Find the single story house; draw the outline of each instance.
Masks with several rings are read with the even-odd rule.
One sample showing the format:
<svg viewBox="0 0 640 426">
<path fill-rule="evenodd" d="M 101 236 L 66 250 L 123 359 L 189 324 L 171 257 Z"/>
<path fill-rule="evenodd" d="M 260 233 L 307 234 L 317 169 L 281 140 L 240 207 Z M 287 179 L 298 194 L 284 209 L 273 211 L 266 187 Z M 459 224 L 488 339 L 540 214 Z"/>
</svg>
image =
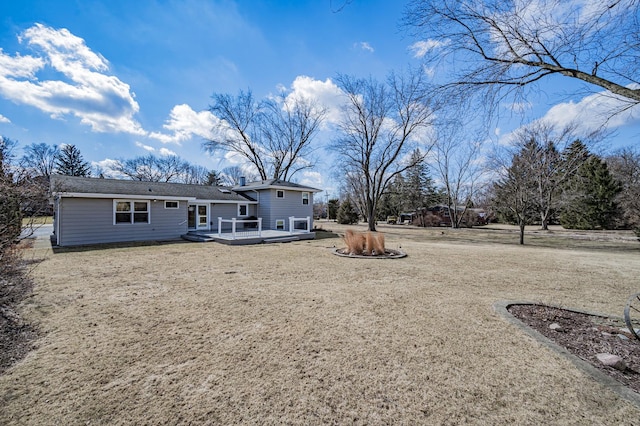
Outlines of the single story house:
<svg viewBox="0 0 640 426">
<path fill-rule="evenodd" d="M 53 175 L 51 179 L 51 195 L 54 213 L 53 242 L 59 246 L 67 246 L 119 242 L 171 240 L 192 233 L 231 238 L 242 237 L 242 231 L 248 229 L 260 236 L 262 230 L 271 230 L 283 233 L 304 232 L 309 233 L 313 227 L 313 195 L 321 190 L 285 181 L 274 179 L 249 183 L 231 187 L 80 177 Z"/>
</svg>

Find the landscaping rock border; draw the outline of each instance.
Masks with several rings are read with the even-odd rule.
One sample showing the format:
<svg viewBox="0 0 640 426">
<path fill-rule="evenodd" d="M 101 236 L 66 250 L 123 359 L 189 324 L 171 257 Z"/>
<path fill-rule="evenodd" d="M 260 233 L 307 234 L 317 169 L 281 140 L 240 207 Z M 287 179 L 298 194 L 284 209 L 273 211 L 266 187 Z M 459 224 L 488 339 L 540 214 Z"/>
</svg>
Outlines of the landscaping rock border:
<svg viewBox="0 0 640 426">
<path fill-rule="evenodd" d="M 336 248 L 331 252 L 334 254 L 341 257 L 351 258 L 368 259 L 398 259 L 403 258 L 408 256 L 407 253 L 397 250 L 389 249 L 385 249 L 385 256 L 377 255 L 374 256 L 370 255 L 354 255 L 346 253 L 341 252 L 345 248 Z"/>
<path fill-rule="evenodd" d="M 586 361 L 571 353 L 565 348 L 559 345 L 524 323 L 511 314 L 508 310 L 509 307 L 515 305 L 540 305 L 540 303 L 525 301 L 499 301 L 493 304 L 493 310 L 500 315 L 510 323 L 516 326 L 539 342 L 572 362 L 576 367 L 616 393 L 621 397 L 640 409 L 640 395 L 630 389 L 626 386 L 596 368 Z M 619 318 L 615 316 L 566 308 L 552 305 L 544 304 L 550 307 L 592 316 L 612 318 Z"/>
</svg>

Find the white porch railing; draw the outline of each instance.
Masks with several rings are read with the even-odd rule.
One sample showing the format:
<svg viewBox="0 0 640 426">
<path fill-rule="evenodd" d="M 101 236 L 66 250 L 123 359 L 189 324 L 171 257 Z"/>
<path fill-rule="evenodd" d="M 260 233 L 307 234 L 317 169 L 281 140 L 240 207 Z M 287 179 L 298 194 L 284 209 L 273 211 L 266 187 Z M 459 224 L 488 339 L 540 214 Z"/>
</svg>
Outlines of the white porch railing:
<svg viewBox="0 0 640 426">
<path fill-rule="evenodd" d="M 235 218 L 229 219 L 223 219 L 220 217 L 218 217 L 218 237 L 222 237 L 222 233 L 228 233 L 223 230 L 223 224 L 230 223 L 231 227 L 230 231 L 232 239 L 252 237 L 262 237 L 262 218 L 255 219 L 251 220 L 239 220 Z M 247 231 L 246 224 L 256 224 L 256 228 L 251 229 Z M 241 230 L 238 230 L 238 223 L 242 226 Z"/>
<path fill-rule="evenodd" d="M 290 217 L 289 218 L 289 230 L 290 234 L 292 234 L 296 232 L 299 233 L 307 233 L 311 232 L 311 219 L 309 216 L 302 218 L 297 218 L 292 216 Z M 297 222 L 306 222 L 306 226 L 305 229 L 295 229 L 295 223 Z"/>
</svg>

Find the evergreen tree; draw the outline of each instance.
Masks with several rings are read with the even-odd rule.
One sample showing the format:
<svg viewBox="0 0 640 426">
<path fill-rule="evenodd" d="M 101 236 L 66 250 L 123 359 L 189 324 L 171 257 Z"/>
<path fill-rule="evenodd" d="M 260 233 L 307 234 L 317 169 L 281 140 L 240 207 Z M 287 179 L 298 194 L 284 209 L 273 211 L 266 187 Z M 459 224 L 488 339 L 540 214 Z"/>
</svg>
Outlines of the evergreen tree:
<svg viewBox="0 0 640 426">
<path fill-rule="evenodd" d="M 591 155 L 585 163 L 579 167 L 571 182 L 570 188 L 573 196 L 560 217 L 561 224 L 566 228 L 573 229 L 613 229 L 619 216 L 619 210 L 616 199 L 622 188 L 621 184 L 615 179 L 609 171 L 607 164 L 595 155 Z"/>
<path fill-rule="evenodd" d="M 424 155 L 417 148 L 412 154 L 411 163 L 416 164 L 405 171 L 403 194 L 403 209 L 411 212 L 415 212 L 421 208 L 427 207 L 432 203 L 436 202 L 437 198 L 435 186 L 431 178 L 428 173 L 426 164 L 424 162 Z"/>
<path fill-rule="evenodd" d="M 354 224 L 358 222 L 359 218 L 358 213 L 350 201 L 347 198 L 340 206 L 337 212 L 337 222 L 340 224 Z"/>
<path fill-rule="evenodd" d="M 377 208 L 377 220 L 385 220 L 389 216 L 397 216 L 402 212 L 405 207 L 404 201 L 406 186 L 405 178 L 399 173 L 388 186 L 381 198 Z"/>
<path fill-rule="evenodd" d="M 332 199 L 328 200 L 328 219 L 331 220 L 336 220 L 337 216 L 337 212 L 339 208 L 339 200 L 337 199 Z"/>
<path fill-rule="evenodd" d="M 64 144 L 55 157 L 55 166 L 58 173 L 63 175 L 87 177 L 91 175 L 89 163 L 84 160 L 78 148 L 74 145 Z"/>
</svg>

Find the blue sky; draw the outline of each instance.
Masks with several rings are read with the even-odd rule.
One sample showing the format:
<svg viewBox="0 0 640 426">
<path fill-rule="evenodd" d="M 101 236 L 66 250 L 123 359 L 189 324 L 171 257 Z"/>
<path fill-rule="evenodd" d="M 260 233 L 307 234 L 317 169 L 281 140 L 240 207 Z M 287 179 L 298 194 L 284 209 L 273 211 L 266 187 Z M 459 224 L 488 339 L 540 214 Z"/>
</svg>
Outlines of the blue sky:
<svg viewBox="0 0 640 426">
<path fill-rule="evenodd" d="M 354 0 L 339 11 L 341 0 L 290 1 L 136 1 L 24 0 L 1 2 L 0 10 L 0 134 L 18 141 L 21 146 L 36 142 L 76 144 L 87 161 L 108 168 L 109 160 L 153 153 L 157 155 L 175 154 L 190 161 L 215 170 L 238 163 L 236 159 L 222 153 L 211 156 L 202 151 L 201 143 L 211 129 L 212 118 L 207 109 L 214 92 L 235 94 L 250 87 L 258 99 L 285 90 L 316 97 L 337 114 L 339 93 L 332 80 L 338 73 L 383 78 L 389 71 L 421 63 L 415 43 L 399 26 L 405 1 Z M 575 116 L 583 110 L 597 107 L 598 99 L 567 95 L 573 81 L 548 81 L 543 97 L 537 97 L 529 108 L 531 117 L 552 116 L 559 122 Z M 618 132 L 610 143 L 619 146 L 633 145 L 638 135 L 638 117 L 628 113 L 610 125 Z M 331 178 L 329 161 L 321 162 L 315 171 L 296 177 L 299 182 L 336 192 L 336 185 Z M 497 124 L 496 137 L 512 131 L 518 124 L 505 120 Z M 329 131 L 319 134 L 317 144 L 322 145 L 332 137 Z"/>
</svg>

